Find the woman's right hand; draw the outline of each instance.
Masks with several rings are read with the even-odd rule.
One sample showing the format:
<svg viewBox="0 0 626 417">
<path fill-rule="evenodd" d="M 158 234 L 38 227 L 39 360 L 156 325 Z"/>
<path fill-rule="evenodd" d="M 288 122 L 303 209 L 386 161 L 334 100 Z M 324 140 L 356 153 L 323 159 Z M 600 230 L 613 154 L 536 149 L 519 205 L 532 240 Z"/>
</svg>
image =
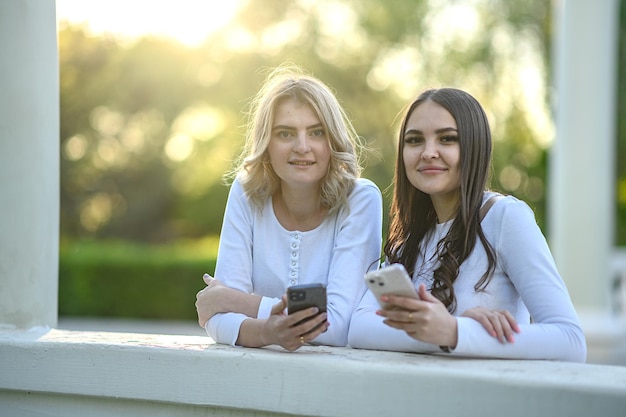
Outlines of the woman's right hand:
<svg viewBox="0 0 626 417">
<path fill-rule="evenodd" d="M 232 312 L 243 314 L 249 317 L 256 317 L 261 299 L 259 295 L 250 294 L 228 287 L 216 279 L 205 273 L 203 279 L 207 286 L 202 290 L 197 293 L 195 306 L 197 310 L 198 320 L 199 325 L 204 328 L 208 320 L 212 318 L 215 314 Z"/>
<path fill-rule="evenodd" d="M 516 320 L 508 310 L 493 310 L 479 306 L 468 309 L 460 315 L 462 316 L 471 318 L 481 323 L 490 335 L 496 338 L 502 343 L 514 343 L 514 333 L 520 333 L 520 329 Z"/>
<path fill-rule="evenodd" d="M 223 304 L 224 294 L 219 293 L 236 291 L 225 286 L 217 280 L 207 274 L 204 274 L 203 279 L 207 286 L 197 293 L 195 306 L 197 311 L 199 325 L 204 328 L 208 320 L 218 313 L 228 311 Z"/>
<path fill-rule="evenodd" d="M 322 333 L 326 331 L 329 325 L 327 321 L 327 313 L 318 314 L 319 310 L 315 307 L 308 308 L 288 315 L 284 312 L 287 306 L 286 297 L 284 294 L 281 301 L 273 306 L 270 317 L 266 321 L 263 331 L 266 340 L 265 345 L 274 344 L 279 345 L 289 351 L 294 351 L 314 339 Z M 296 324 L 303 320 L 304 322 Z"/>
</svg>

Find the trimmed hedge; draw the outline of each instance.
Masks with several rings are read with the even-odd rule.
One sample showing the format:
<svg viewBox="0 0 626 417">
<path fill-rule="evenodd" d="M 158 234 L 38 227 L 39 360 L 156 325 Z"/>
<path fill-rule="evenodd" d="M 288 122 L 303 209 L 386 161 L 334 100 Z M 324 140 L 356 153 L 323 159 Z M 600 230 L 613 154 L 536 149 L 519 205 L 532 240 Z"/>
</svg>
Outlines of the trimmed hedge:
<svg viewBox="0 0 626 417">
<path fill-rule="evenodd" d="M 80 242 L 61 245 L 59 264 L 59 316 L 85 316 L 166 319 L 179 320 L 196 319 L 195 300 L 196 293 L 205 286 L 201 276 L 206 272 L 212 274 L 215 268 L 215 261 L 217 249 L 217 239 L 210 239 L 205 241 L 157 247 L 115 242 Z"/>
</svg>

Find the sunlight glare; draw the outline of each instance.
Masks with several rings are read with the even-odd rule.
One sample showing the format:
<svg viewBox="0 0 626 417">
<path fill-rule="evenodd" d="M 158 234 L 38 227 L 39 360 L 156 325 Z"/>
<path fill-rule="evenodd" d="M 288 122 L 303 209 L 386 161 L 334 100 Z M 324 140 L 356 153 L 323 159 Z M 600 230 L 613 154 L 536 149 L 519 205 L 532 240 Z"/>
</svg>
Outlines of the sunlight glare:
<svg viewBox="0 0 626 417">
<path fill-rule="evenodd" d="M 76 161 L 82 159 L 85 155 L 87 151 L 88 144 L 86 138 L 82 135 L 75 135 L 68 139 L 63 148 L 63 152 L 66 159 L 72 161 Z"/>
<path fill-rule="evenodd" d="M 87 231 L 94 232 L 109 221 L 112 215 L 113 205 L 111 197 L 108 193 L 100 192 L 85 202 L 80 212 L 80 221 L 82 225 Z"/>
<path fill-rule="evenodd" d="M 224 130 L 226 126 L 225 118 L 219 109 L 206 105 L 197 105 L 186 108 L 176 119 L 172 125 L 172 131 L 176 134 L 181 134 L 202 141 L 206 141 L 213 138 Z"/>
<path fill-rule="evenodd" d="M 147 35 L 155 35 L 173 38 L 188 46 L 196 46 L 202 43 L 208 35 L 228 24 L 242 4 L 242 0 L 219 1 L 215 0 L 135 0 L 131 1 L 123 0 L 56 0 L 57 21 L 68 21 L 72 23 L 86 23 L 91 31 L 97 34 L 108 33 L 125 38 L 135 38 Z"/>
<path fill-rule="evenodd" d="M 193 138 L 186 134 L 181 133 L 177 133 L 170 137 L 167 142 L 165 146 L 164 151 L 165 155 L 172 161 L 177 162 L 181 162 L 187 159 L 191 155 L 194 150 L 194 142 Z"/>
<path fill-rule="evenodd" d="M 404 47 L 391 49 L 381 56 L 379 58 L 367 76 L 367 82 L 369 87 L 377 91 L 381 91 L 391 88 L 400 97 L 405 100 L 411 98 L 418 89 L 421 78 L 419 63 L 422 58 L 418 49 L 410 46 L 402 46 Z"/>
</svg>

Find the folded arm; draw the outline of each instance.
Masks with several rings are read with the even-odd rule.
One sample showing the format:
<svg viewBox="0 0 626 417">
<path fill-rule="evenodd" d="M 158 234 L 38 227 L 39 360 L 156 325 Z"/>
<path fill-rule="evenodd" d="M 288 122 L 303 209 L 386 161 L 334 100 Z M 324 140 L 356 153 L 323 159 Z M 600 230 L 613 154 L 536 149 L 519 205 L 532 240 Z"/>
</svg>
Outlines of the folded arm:
<svg viewBox="0 0 626 417">
<path fill-rule="evenodd" d="M 199 325 L 204 328 L 208 320 L 212 318 L 215 314 L 230 312 L 243 314 L 249 317 L 256 318 L 259 307 L 261 301 L 261 297 L 256 295 L 247 293 L 227 287 L 216 279 L 205 273 L 203 278 L 207 286 L 197 293 L 195 306 L 197 310 L 198 320 Z"/>
</svg>

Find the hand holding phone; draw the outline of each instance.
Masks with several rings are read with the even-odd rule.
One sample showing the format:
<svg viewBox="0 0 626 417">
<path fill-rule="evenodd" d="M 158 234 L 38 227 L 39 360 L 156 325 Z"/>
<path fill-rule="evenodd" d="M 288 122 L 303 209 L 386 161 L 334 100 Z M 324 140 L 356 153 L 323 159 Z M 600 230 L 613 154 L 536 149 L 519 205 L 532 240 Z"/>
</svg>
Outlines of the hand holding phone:
<svg viewBox="0 0 626 417">
<path fill-rule="evenodd" d="M 390 308 L 388 304 L 382 301 L 381 298 L 384 294 L 393 295 L 397 295 L 419 299 L 417 291 L 403 265 L 396 263 L 377 270 L 368 272 L 365 276 L 365 280 L 368 287 L 375 296 L 382 308 L 386 309 Z"/>
<path fill-rule="evenodd" d="M 304 284 L 292 286 L 287 288 L 287 305 L 288 315 L 307 308 L 313 307 L 317 307 L 320 313 L 327 312 L 327 302 L 326 287 L 322 284 Z"/>
</svg>

